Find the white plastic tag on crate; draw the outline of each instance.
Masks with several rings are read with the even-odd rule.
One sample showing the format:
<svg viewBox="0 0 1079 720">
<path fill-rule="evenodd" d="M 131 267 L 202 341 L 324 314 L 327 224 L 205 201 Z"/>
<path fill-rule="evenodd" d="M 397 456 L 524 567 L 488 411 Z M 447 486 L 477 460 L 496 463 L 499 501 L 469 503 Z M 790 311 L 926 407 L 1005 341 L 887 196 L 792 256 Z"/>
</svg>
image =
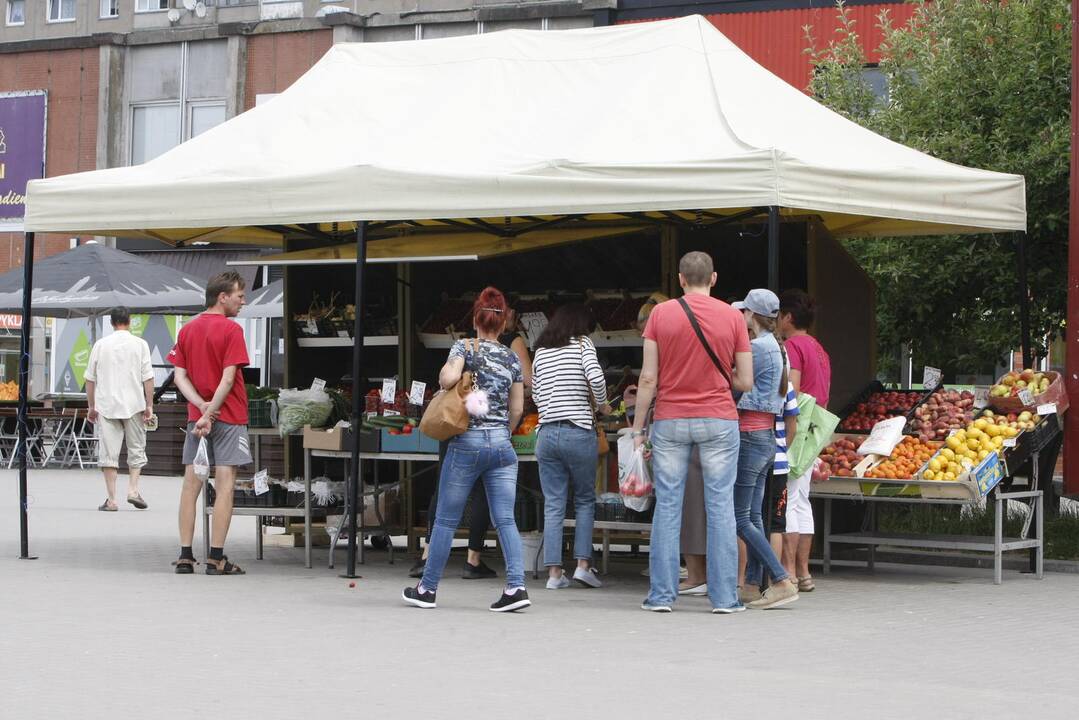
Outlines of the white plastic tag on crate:
<svg viewBox="0 0 1079 720">
<path fill-rule="evenodd" d="M 1032 406 L 1035 402 L 1033 394 L 1028 389 L 1024 389 L 1019 391 L 1018 396 L 1021 402 L 1026 406 Z"/>
<path fill-rule="evenodd" d="M 1005 438 L 1003 441 L 1003 446 L 1009 448 L 1016 447 L 1017 443 L 1017 439 L 1013 437 L 1011 438 Z"/>
<path fill-rule="evenodd" d="M 422 405 L 424 401 L 424 397 L 426 390 L 426 383 L 414 380 L 411 385 L 409 396 L 409 403 L 415 405 Z"/>
<path fill-rule="evenodd" d="M 923 371 L 923 387 L 927 389 L 936 388 L 940 383 L 942 374 L 940 369 L 929 366 L 924 366 Z"/>
<path fill-rule="evenodd" d="M 984 408 L 989 404 L 990 388 L 985 386 L 977 386 L 974 390 L 974 403 L 975 407 Z"/>
<path fill-rule="evenodd" d="M 313 320 L 308 319 L 306 323 L 306 330 L 307 334 L 312 335 L 318 335 L 318 328 L 317 323 Z"/>
<path fill-rule="evenodd" d="M 381 395 L 381 399 L 384 404 L 391 404 L 394 402 L 396 393 L 396 378 L 385 378 L 383 381 Z"/>
<path fill-rule="evenodd" d="M 268 474 L 267 470 L 259 470 L 253 477 L 254 490 L 256 495 L 262 495 L 269 491 L 267 480 Z"/>
<path fill-rule="evenodd" d="M 315 391 L 323 391 L 326 385 L 326 381 L 320 378 L 314 378 L 311 385 L 311 389 Z"/>
<path fill-rule="evenodd" d="M 400 416 L 401 414 L 400 412 L 393 410 L 384 410 L 383 415 L 385 417 Z"/>
<path fill-rule="evenodd" d="M 347 330 L 337 330 L 337 336 L 340 338 L 349 338 L 349 334 Z"/>
<path fill-rule="evenodd" d="M 1037 414 L 1041 416 L 1050 415 L 1057 413 L 1057 407 L 1056 403 L 1046 403 L 1038 406 L 1037 410 Z"/>
</svg>

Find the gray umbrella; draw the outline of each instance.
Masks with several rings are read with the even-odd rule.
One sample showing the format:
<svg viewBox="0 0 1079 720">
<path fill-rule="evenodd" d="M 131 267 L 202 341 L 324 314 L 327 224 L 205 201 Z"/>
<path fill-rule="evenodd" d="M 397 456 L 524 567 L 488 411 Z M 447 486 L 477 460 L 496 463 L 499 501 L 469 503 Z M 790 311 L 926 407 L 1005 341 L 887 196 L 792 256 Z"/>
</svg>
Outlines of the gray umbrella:
<svg viewBox="0 0 1079 720">
<path fill-rule="evenodd" d="M 205 281 L 168 267 L 98 243 L 89 243 L 35 262 L 32 315 L 65 318 L 98 316 L 114 307 L 123 306 L 134 312 L 162 314 L 188 314 L 205 310 Z M 0 276 L 0 312 L 23 312 L 23 268 L 16 268 Z"/>
<path fill-rule="evenodd" d="M 246 302 L 240 312 L 239 318 L 278 318 L 283 317 L 283 280 L 277 280 L 257 290 L 251 292 L 246 299 Z"/>
</svg>

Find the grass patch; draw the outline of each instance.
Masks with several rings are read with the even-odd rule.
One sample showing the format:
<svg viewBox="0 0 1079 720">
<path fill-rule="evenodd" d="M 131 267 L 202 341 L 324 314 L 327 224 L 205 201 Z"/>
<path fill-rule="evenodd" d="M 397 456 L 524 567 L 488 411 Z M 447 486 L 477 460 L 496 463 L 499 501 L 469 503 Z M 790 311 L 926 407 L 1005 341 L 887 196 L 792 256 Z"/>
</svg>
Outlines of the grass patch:
<svg viewBox="0 0 1079 720">
<path fill-rule="evenodd" d="M 880 530 L 897 533 L 992 536 L 994 529 L 994 514 L 991 505 L 986 508 L 967 508 L 927 505 L 913 505 L 905 506 L 896 504 L 877 508 Z M 1045 558 L 1067 560 L 1079 560 L 1079 511 L 1074 508 L 1062 508 L 1059 517 L 1045 519 L 1044 525 Z M 1004 536 L 1018 537 L 1025 519 L 1017 516 L 1004 519 Z"/>
</svg>

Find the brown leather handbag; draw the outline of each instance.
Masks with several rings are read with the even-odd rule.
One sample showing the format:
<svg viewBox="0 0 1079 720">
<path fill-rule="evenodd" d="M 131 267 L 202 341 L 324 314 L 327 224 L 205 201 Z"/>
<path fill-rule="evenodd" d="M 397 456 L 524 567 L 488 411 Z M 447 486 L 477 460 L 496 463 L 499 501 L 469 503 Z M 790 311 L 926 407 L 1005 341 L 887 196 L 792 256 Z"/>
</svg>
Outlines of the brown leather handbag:
<svg viewBox="0 0 1079 720">
<path fill-rule="evenodd" d="M 421 419 L 419 429 L 427 436 L 439 441 L 444 441 L 465 432 L 469 426 L 469 414 L 465 404 L 466 396 L 475 389 L 475 375 L 466 369 L 456 384 L 448 390 L 440 390 L 432 399 Z M 478 352 L 478 341 L 476 343 L 474 352 Z M 468 340 L 466 347 L 472 342 Z"/>
</svg>

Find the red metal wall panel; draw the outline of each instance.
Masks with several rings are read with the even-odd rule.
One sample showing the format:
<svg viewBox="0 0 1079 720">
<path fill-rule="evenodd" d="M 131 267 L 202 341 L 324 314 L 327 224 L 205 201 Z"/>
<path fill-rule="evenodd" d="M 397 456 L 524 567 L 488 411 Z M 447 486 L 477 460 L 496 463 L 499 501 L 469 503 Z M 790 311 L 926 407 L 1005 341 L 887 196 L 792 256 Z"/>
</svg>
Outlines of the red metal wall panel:
<svg viewBox="0 0 1079 720">
<path fill-rule="evenodd" d="M 761 12 L 727 13 L 707 15 L 707 19 L 744 51 L 760 64 L 798 89 L 805 90 L 811 77 L 812 67 L 805 51 L 808 46 L 804 29 L 810 25 L 817 46 L 822 47 L 835 37 L 834 32 L 839 26 L 838 14 L 834 7 L 827 8 L 782 10 Z M 882 41 L 882 34 L 878 27 L 878 16 L 886 9 L 893 24 L 905 24 L 914 13 L 914 6 L 900 3 L 882 3 L 878 4 L 853 6 L 848 8 L 867 55 L 867 62 L 877 62 L 879 57 L 876 51 Z"/>
</svg>

